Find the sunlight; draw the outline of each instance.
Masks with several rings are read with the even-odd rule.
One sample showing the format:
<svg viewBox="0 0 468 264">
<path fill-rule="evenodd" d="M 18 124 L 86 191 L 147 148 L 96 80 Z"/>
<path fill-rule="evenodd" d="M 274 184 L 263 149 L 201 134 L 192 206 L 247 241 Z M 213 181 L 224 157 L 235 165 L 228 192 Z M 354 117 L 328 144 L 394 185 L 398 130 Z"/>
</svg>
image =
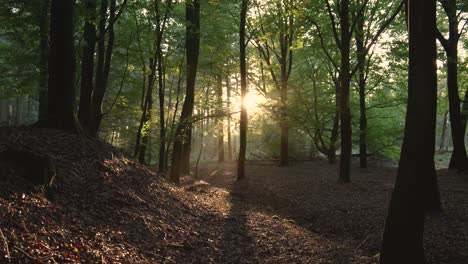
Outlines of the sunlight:
<svg viewBox="0 0 468 264">
<path fill-rule="evenodd" d="M 265 97 L 257 93 L 249 92 L 244 100 L 244 102 L 247 108 L 249 114 L 254 114 L 260 111 L 261 109 L 262 103 L 263 105 L 266 101 Z M 239 109 L 240 109 L 240 102 L 236 102 L 237 104 L 236 108 Z"/>
</svg>

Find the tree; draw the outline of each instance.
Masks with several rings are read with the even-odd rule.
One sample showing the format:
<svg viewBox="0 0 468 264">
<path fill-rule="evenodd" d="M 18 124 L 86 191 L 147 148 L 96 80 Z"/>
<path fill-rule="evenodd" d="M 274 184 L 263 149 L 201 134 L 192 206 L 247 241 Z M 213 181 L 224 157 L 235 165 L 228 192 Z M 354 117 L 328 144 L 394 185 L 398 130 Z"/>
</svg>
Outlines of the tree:
<svg viewBox="0 0 468 264">
<path fill-rule="evenodd" d="M 373 55 L 370 51 L 375 45 L 382 34 L 385 30 L 396 17 L 400 11 L 403 5 L 403 0 L 399 3 L 394 11 L 385 16 L 377 16 L 377 12 L 379 12 L 384 8 L 389 8 L 389 5 L 383 1 L 379 1 L 372 3 L 366 0 L 357 0 L 357 10 L 353 13 L 356 22 L 355 39 L 357 63 L 353 70 L 357 72 L 357 84 L 359 96 L 359 107 L 360 111 L 359 126 L 359 144 L 360 168 L 367 168 L 367 125 L 368 121 L 367 112 L 366 100 L 368 92 L 367 83 Z"/>
<path fill-rule="evenodd" d="M 447 59 L 447 83 L 449 102 L 449 113 L 453 145 L 453 151 L 449 165 L 449 169 L 453 169 L 464 170 L 468 169 L 468 159 L 465 144 L 465 137 L 463 125 L 462 126 L 461 101 L 459 96 L 458 79 L 458 44 L 462 32 L 459 32 L 459 18 L 458 14 L 457 0 L 439 0 L 448 18 L 449 29 L 448 30 L 448 38 L 444 37 L 441 32 L 437 29 L 437 38 L 442 45 L 446 53 Z"/>
<path fill-rule="evenodd" d="M 341 128 L 340 132 L 341 136 L 341 144 L 340 167 L 339 180 L 342 182 L 350 182 L 350 171 L 352 148 L 352 137 L 351 114 L 349 98 L 350 94 L 350 82 L 352 76 L 350 70 L 350 45 L 352 34 L 352 29 L 350 25 L 349 17 L 350 13 L 349 8 L 349 0 L 341 0 L 339 9 L 340 27 L 341 36 L 338 38 L 338 33 L 335 32 L 337 44 L 340 48 L 340 55 L 341 61 L 339 77 L 340 83 L 339 103 Z M 331 11 L 329 11 L 330 19 L 334 21 Z M 330 10 L 329 2 L 327 1 L 328 10 Z"/>
<path fill-rule="evenodd" d="M 409 18 L 409 58 L 408 81 L 408 104 L 404 137 L 397 177 L 390 204 L 384 232 L 380 262 L 384 264 L 389 263 L 425 263 L 423 243 L 424 220 L 427 212 L 440 210 L 440 201 L 434 161 L 437 96 L 436 49 L 436 0 L 408 0 L 407 7 Z"/>
<path fill-rule="evenodd" d="M 191 144 L 191 136 L 192 132 L 191 127 L 191 119 L 194 107 L 195 85 L 196 76 L 197 72 L 198 58 L 200 46 L 200 0 L 186 0 L 186 40 L 185 44 L 187 61 L 186 72 L 187 72 L 186 81 L 186 94 L 178 126 L 176 131 L 173 148 L 172 165 L 170 175 L 171 180 L 176 183 L 179 183 L 180 173 L 189 169 Z"/>
<path fill-rule="evenodd" d="M 53 128 L 72 130 L 76 130 L 76 125 L 74 113 L 75 93 L 74 85 L 75 79 L 74 37 L 74 25 L 73 21 L 74 13 L 74 1 L 70 0 L 52 0 L 51 4 L 50 43 L 49 72 L 48 98 L 47 119 L 46 126 Z"/>
<path fill-rule="evenodd" d="M 271 14 L 263 19 L 262 16 L 264 11 L 259 9 L 267 8 L 256 2 L 257 12 L 258 16 L 260 17 L 259 22 L 258 30 L 261 34 L 255 36 L 255 45 L 266 64 L 274 83 L 274 85 L 279 94 L 279 123 L 281 132 L 280 155 L 280 166 L 289 166 L 289 123 L 287 114 L 288 112 L 288 82 L 291 74 L 293 61 L 293 47 L 295 36 L 295 22 L 294 1 L 290 0 L 280 0 L 278 1 L 272 1 L 272 6 L 268 8 L 275 14 Z M 275 60 L 279 66 L 279 73 L 276 69 Z M 268 23 L 274 26 L 272 28 L 267 28 Z"/>
<path fill-rule="evenodd" d="M 84 128 L 88 128 L 91 106 L 92 94 L 94 90 L 93 80 L 94 72 L 94 61 L 96 42 L 97 40 L 95 23 L 96 19 L 96 9 L 97 5 L 96 0 L 85 0 L 85 10 L 86 14 L 83 37 L 85 42 L 83 49 L 83 52 L 81 64 L 81 78 L 80 101 L 78 116 L 80 123 Z"/>
<path fill-rule="evenodd" d="M 237 179 L 240 180 L 245 178 L 245 165 L 247 138 L 248 118 L 247 109 L 245 104 L 245 100 L 247 93 L 247 79 L 246 56 L 246 19 L 248 7 L 248 0 L 242 0 L 241 4 L 240 25 L 239 37 L 240 41 L 239 43 L 240 51 L 240 63 L 241 85 L 241 106 L 240 129 L 240 139 L 239 154 L 237 170 Z"/>
<path fill-rule="evenodd" d="M 42 123 L 47 120 L 47 106 L 48 76 L 48 70 L 49 42 L 49 31 L 50 23 L 49 19 L 50 1 L 48 0 L 43 0 L 39 2 L 41 3 L 39 16 L 40 38 L 40 47 L 39 78 L 39 122 Z"/>
</svg>

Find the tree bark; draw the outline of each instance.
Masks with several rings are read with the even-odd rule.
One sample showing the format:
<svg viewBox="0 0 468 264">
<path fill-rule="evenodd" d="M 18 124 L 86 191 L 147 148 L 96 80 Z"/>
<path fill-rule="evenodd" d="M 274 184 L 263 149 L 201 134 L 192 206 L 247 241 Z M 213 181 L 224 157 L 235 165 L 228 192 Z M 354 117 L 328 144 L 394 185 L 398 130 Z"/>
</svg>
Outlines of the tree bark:
<svg viewBox="0 0 468 264">
<path fill-rule="evenodd" d="M 224 117 L 222 116 L 224 111 L 223 110 L 223 98 L 222 100 L 223 93 L 222 80 L 222 76 L 220 73 L 217 78 L 218 78 L 217 89 L 217 100 L 218 130 L 218 162 L 222 163 L 225 159 L 224 138 Z"/>
<path fill-rule="evenodd" d="M 442 153 L 444 152 L 445 146 L 445 142 L 447 126 L 448 117 L 449 111 L 447 111 L 444 115 L 444 117 L 442 127 L 442 131 L 440 141 L 439 152 Z"/>
<path fill-rule="evenodd" d="M 341 30 L 341 46 L 340 50 L 341 60 L 340 74 L 339 78 L 340 82 L 340 96 L 339 100 L 340 104 L 341 139 L 340 171 L 339 176 L 339 181 L 345 183 L 350 182 L 350 172 L 352 148 L 352 138 L 351 117 L 349 97 L 350 95 L 350 83 L 351 79 L 350 66 L 350 48 L 351 36 L 349 18 L 349 0 L 342 0 L 341 2 L 339 16 L 340 14 Z"/>
<path fill-rule="evenodd" d="M 77 129 L 74 115 L 75 95 L 74 83 L 75 79 L 74 37 L 74 1 L 70 0 L 53 0 L 51 4 L 50 43 L 49 72 L 48 98 L 47 121 L 47 126 L 60 129 L 73 130 Z"/>
<path fill-rule="evenodd" d="M 409 7 L 409 56 L 408 91 L 408 105 L 406 118 L 405 131 L 397 177 L 390 204 L 384 232 L 382 249 L 379 262 L 383 264 L 392 263 L 425 263 L 423 242 L 424 222 L 426 211 L 440 211 L 440 201 L 434 161 L 437 99 L 436 52 L 436 0 L 408 0 Z"/>
<path fill-rule="evenodd" d="M 40 36 L 40 51 L 39 74 L 39 123 L 44 123 L 47 119 L 47 110 L 48 104 L 47 100 L 48 82 L 48 71 L 49 43 L 49 27 L 50 23 L 49 18 L 50 0 L 42 0 L 41 2 L 39 18 Z"/>
<path fill-rule="evenodd" d="M 149 59 L 149 64 L 151 71 L 149 78 L 148 76 L 148 81 L 146 94 L 143 111 L 138 130 L 136 147 L 135 148 L 135 156 L 138 156 L 139 163 L 145 164 L 146 151 L 147 147 L 151 120 L 152 115 L 153 99 L 153 91 L 155 79 L 156 61 L 152 58 Z"/>
<path fill-rule="evenodd" d="M 355 35 L 356 45 L 356 49 L 358 64 L 357 68 L 358 72 L 358 84 L 360 117 L 359 121 L 360 129 L 359 137 L 360 136 L 359 146 L 360 168 L 367 168 L 367 126 L 366 91 L 366 74 L 365 70 L 366 56 L 366 48 L 364 42 L 364 16 L 360 14 L 357 18 L 357 26 Z"/>
<path fill-rule="evenodd" d="M 230 111 L 231 113 L 231 91 L 230 78 L 230 74 L 227 74 L 226 79 L 227 99 L 227 107 L 228 111 L 227 122 L 227 131 L 228 157 L 228 161 L 231 161 L 232 159 L 232 144 L 231 125 L 231 116 Z"/>
<path fill-rule="evenodd" d="M 116 12 L 116 0 L 110 0 L 109 13 L 109 24 L 106 31 L 106 24 L 107 8 L 108 0 L 102 0 L 99 28 L 99 35 L 101 36 L 98 42 L 98 60 L 96 70 L 96 75 L 95 86 L 92 98 L 88 134 L 93 137 L 97 137 L 102 119 L 102 104 L 107 89 L 108 79 L 110 71 L 113 47 L 114 45 L 114 24 Z M 107 47 L 106 49 L 104 34 L 107 30 L 108 33 Z"/>
<path fill-rule="evenodd" d="M 458 85 L 458 48 L 459 36 L 458 27 L 457 4 L 457 0 L 449 0 L 445 1 L 441 1 L 443 7 L 447 15 L 449 22 L 449 35 L 447 40 L 440 34 L 437 35 L 445 50 L 447 58 L 447 83 L 449 102 L 449 113 L 453 146 L 453 151 L 449 165 L 449 169 L 465 170 L 468 169 L 468 159 L 465 144 L 465 140 L 464 129 L 462 125 L 462 118 Z"/>
<path fill-rule="evenodd" d="M 96 19 L 96 9 L 97 5 L 96 0 L 85 0 L 85 7 L 86 17 L 84 29 L 84 38 L 85 44 L 83 48 L 83 52 L 81 64 L 81 83 L 79 107 L 78 118 L 83 128 L 88 129 L 88 124 L 90 116 L 91 104 L 92 96 L 94 88 L 93 82 L 94 72 L 94 57 L 96 42 L 97 40 L 95 23 Z"/>
<path fill-rule="evenodd" d="M 195 83 L 197 70 L 198 58 L 200 46 L 200 0 L 186 0 L 186 50 L 187 64 L 186 95 L 183 106 L 179 124 L 178 124 L 174 141 L 173 150 L 172 165 L 170 175 L 171 180 L 178 184 L 179 182 L 181 172 L 189 170 L 190 166 L 191 134 L 191 121 L 194 105 Z"/>
<path fill-rule="evenodd" d="M 242 0 L 241 3 L 240 26 L 240 35 L 239 33 L 240 41 L 240 64 L 241 86 L 241 105 L 240 128 L 240 141 L 238 162 L 237 171 L 237 179 L 240 180 L 246 178 L 245 171 L 245 162 L 246 156 L 247 138 L 248 118 L 247 109 L 245 104 L 245 100 L 247 93 L 247 79 L 246 56 L 246 18 L 248 7 L 248 0 Z"/>
<path fill-rule="evenodd" d="M 463 105 L 462 110 L 462 123 L 463 135 L 466 135 L 467 122 L 468 118 L 468 88 L 467 86 L 465 93 Z"/>
</svg>

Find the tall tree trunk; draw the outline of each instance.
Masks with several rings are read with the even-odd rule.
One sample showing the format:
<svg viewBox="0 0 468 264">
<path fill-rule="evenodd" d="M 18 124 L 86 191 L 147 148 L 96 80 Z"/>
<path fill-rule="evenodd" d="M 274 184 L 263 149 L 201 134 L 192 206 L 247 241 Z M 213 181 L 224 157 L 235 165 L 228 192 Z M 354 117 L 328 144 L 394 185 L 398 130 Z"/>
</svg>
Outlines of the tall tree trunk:
<svg viewBox="0 0 468 264">
<path fill-rule="evenodd" d="M 439 151 L 440 153 L 444 152 L 445 146 L 445 142 L 447 126 L 448 117 L 449 111 L 447 111 L 444 115 L 444 117 L 442 127 L 442 131 L 440 141 Z"/>
<path fill-rule="evenodd" d="M 49 18 L 50 0 L 42 0 L 41 2 L 39 18 L 40 36 L 40 51 L 39 74 L 39 123 L 44 123 L 47 119 L 47 105 L 48 77 L 49 79 L 48 72 L 49 42 L 49 25 L 50 23 Z"/>
<path fill-rule="evenodd" d="M 218 118 L 217 116 L 218 130 L 218 162 L 222 163 L 225 159 L 224 140 L 224 131 L 223 102 L 222 95 L 223 97 L 222 76 L 220 73 L 217 78 L 218 78 L 217 85 L 217 112 Z"/>
<path fill-rule="evenodd" d="M 350 66 L 350 46 L 351 36 L 349 18 L 349 0 L 342 0 L 340 8 L 341 36 L 341 47 L 340 51 L 341 57 L 340 78 L 340 96 L 339 100 L 340 104 L 341 138 L 341 146 L 340 167 L 339 182 L 350 182 L 350 171 L 352 148 L 352 131 L 351 126 L 350 97 L 350 83 L 351 79 Z"/>
<path fill-rule="evenodd" d="M 227 107 L 228 111 L 227 122 L 227 134 L 228 154 L 228 161 L 231 161 L 232 159 L 232 148 L 231 121 L 231 101 L 230 103 L 231 97 L 231 92 L 230 79 L 230 75 L 228 72 L 226 79 L 227 99 Z"/>
<path fill-rule="evenodd" d="M 367 143 L 366 139 L 367 135 L 367 129 L 366 96 L 366 74 L 365 70 L 366 56 L 366 48 L 364 44 L 364 15 L 359 15 L 357 19 L 357 26 L 355 35 L 356 45 L 356 49 L 358 64 L 358 84 L 360 117 L 359 121 L 360 131 L 359 135 L 360 137 L 359 146 L 360 168 L 367 168 Z"/>
<path fill-rule="evenodd" d="M 425 263 L 423 241 L 425 212 L 440 210 L 440 201 L 434 161 L 437 99 L 436 52 L 436 0 L 409 0 L 409 54 L 408 105 L 406 118 L 405 131 L 397 177 L 390 204 L 384 232 L 382 249 L 379 262 L 383 264 L 392 263 Z"/>
<path fill-rule="evenodd" d="M 96 70 L 96 77 L 94 90 L 91 103 L 91 116 L 89 122 L 89 128 L 88 133 L 95 138 L 97 136 L 102 119 L 102 105 L 107 87 L 111 64 L 112 54 L 114 43 L 114 24 L 116 12 L 116 0 L 110 0 L 109 15 L 107 48 L 105 45 L 104 34 L 106 31 L 107 1 L 108 0 L 102 0 L 101 7 L 101 15 L 99 26 L 99 32 L 100 38 L 98 42 L 98 60 Z"/>
<path fill-rule="evenodd" d="M 151 71 L 150 75 L 148 78 L 148 83 L 145 100 L 144 107 L 138 130 L 136 147 L 135 148 L 135 156 L 139 155 L 138 156 L 139 163 L 145 164 L 145 160 L 148 141 L 151 120 L 152 116 L 153 98 L 153 91 L 155 79 L 156 62 L 153 58 L 149 58 L 149 63 Z"/>
<path fill-rule="evenodd" d="M 453 144 L 453 151 L 449 165 L 449 169 L 453 169 L 464 170 L 468 169 L 468 159 L 465 144 L 465 140 L 464 129 L 462 125 L 462 118 L 458 85 L 458 44 L 460 36 L 458 30 L 457 1 L 455 0 L 448 1 L 441 1 L 443 7 L 448 18 L 449 24 L 449 32 L 448 39 L 445 39 L 439 31 L 437 31 L 437 37 L 445 50 L 447 58 L 447 83 L 449 102 L 449 107 L 451 131 Z"/>
<path fill-rule="evenodd" d="M 280 96 L 280 106 L 281 110 L 280 115 L 281 142 L 280 157 L 280 166 L 289 166 L 289 131 L 288 108 L 288 82 L 291 71 L 292 63 L 292 49 L 291 49 L 293 42 L 293 25 L 294 19 L 293 14 L 290 9 L 292 5 L 292 1 L 285 1 L 284 4 L 286 13 L 290 14 L 285 18 L 281 18 L 280 29 L 280 69 L 281 73 Z"/>
<path fill-rule="evenodd" d="M 177 88 L 176 99 L 176 103 L 174 108 L 174 112 L 172 116 L 172 119 L 170 129 L 168 144 L 167 144 L 165 156 L 165 170 L 169 169 L 168 168 L 169 162 L 169 152 L 174 135 L 175 125 L 175 123 L 179 107 L 180 101 L 181 84 L 183 79 L 182 76 L 182 67 L 183 61 L 179 66 L 179 70 Z"/>
<path fill-rule="evenodd" d="M 162 41 L 166 24 L 167 14 L 167 10 L 163 20 L 161 18 L 160 1 L 156 1 L 156 6 L 155 4 L 156 12 L 157 27 L 156 30 L 157 35 L 156 52 L 157 65 L 158 75 L 158 84 L 159 106 L 160 130 L 160 138 L 159 157 L 158 168 L 160 172 L 165 172 L 165 158 L 166 138 L 165 115 L 165 109 L 164 105 L 165 101 L 165 76 L 163 64 Z"/>
<path fill-rule="evenodd" d="M 85 0 L 85 7 L 86 17 L 84 29 L 84 38 L 85 44 L 83 48 L 83 52 L 81 66 L 81 83 L 79 107 L 78 117 L 82 127 L 88 130 L 88 124 L 90 116 L 91 104 L 92 96 L 94 88 L 93 84 L 94 68 L 94 56 L 97 37 L 95 24 L 96 18 L 96 9 L 97 5 L 96 0 Z"/>
<path fill-rule="evenodd" d="M 280 123 L 281 137 L 280 135 L 281 140 L 280 149 L 280 166 L 289 166 L 289 124 L 287 114 L 287 80 L 282 78 L 281 83 L 280 100 L 281 100 L 280 104 L 281 104 Z M 283 64 L 281 66 L 283 69 Z"/>
<path fill-rule="evenodd" d="M 140 119 L 139 126 L 137 130 L 135 147 L 134 148 L 134 152 L 133 156 L 137 158 L 140 149 L 141 141 L 141 137 L 144 124 L 144 118 L 146 114 L 146 92 L 147 88 L 146 83 L 146 67 L 144 66 L 142 71 L 143 75 L 142 91 L 141 104 L 140 108 L 142 112 L 142 115 Z"/>
<path fill-rule="evenodd" d="M 72 130 L 76 130 L 76 123 L 74 115 L 75 93 L 74 85 L 75 83 L 75 69 L 74 46 L 74 24 L 73 20 L 74 14 L 74 1 L 70 0 L 53 0 L 51 4 L 50 43 L 49 72 L 47 123 L 49 127 L 61 129 Z"/>
<path fill-rule="evenodd" d="M 245 104 L 245 100 L 247 93 L 247 79 L 246 56 L 246 18 L 248 7 L 248 0 L 242 0 L 241 4 L 240 25 L 240 63 L 241 85 L 241 106 L 240 129 L 240 139 L 239 154 L 237 172 L 237 179 L 240 180 L 245 178 L 245 163 L 247 142 L 247 138 L 248 118 L 247 109 Z"/>
<path fill-rule="evenodd" d="M 188 0 L 186 3 L 186 48 L 187 66 L 186 95 L 182 109 L 180 121 L 177 127 L 175 139 L 173 147 L 173 152 L 172 165 L 170 175 L 171 180 L 176 183 L 179 183 L 180 173 L 190 167 L 191 130 L 191 121 L 194 105 L 195 84 L 200 44 L 200 0 Z"/>
<path fill-rule="evenodd" d="M 465 93 L 463 105 L 462 110 L 462 123 L 463 135 L 466 135 L 467 122 L 468 118 L 468 85 L 465 92 Z"/>
</svg>

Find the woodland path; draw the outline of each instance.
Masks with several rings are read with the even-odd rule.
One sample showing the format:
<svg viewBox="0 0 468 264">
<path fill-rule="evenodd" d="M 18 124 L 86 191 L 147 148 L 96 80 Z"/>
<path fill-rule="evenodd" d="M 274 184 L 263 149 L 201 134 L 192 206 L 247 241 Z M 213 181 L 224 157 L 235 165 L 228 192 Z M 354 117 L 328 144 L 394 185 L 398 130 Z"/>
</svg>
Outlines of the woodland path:
<svg viewBox="0 0 468 264">
<path fill-rule="evenodd" d="M 223 220 L 211 227 L 220 236 L 215 248 L 223 263 L 377 263 L 378 254 L 387 206 L 394 180 L 395 168 L 381 162 L 373 162 L 369 169 L 360 169 L 354 166 L 352 184 L 337 184 L 337 166 L 331 166 L 324 161 L 297 163 L 292 168 L 280 168 L 269 162 L 255 163 L 247 166 L 248 179 L 240 182 L 235 180 L 235 163 L 215 164 L 202 165 L 198 173 L 200 179 L 196 181 L 189 177 L 183 179 L 182 185 L 185 190 L 194 194 L 200 202 Z M 439 171 L 444 212 L 440 215 L 428 218 L 425 243 L 428 254 L 428 260 L 432 263 L 465 263 L 468 256 L 468 210 L 466 204 L 468 200 L 468 181 L 459 175 L 451 174 L 446 171 Z"/>
</svg>

